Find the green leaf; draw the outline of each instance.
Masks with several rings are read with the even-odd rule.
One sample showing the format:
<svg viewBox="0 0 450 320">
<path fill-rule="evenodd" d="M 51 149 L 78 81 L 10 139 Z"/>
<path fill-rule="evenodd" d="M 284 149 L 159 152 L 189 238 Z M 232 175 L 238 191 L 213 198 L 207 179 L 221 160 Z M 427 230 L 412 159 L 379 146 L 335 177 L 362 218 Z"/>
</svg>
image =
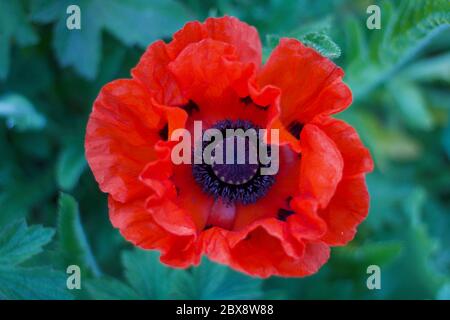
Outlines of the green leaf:
<svg viewBox="0 0 450 320">
<path fill-rule="evenodd" d="M 389 82 L 388 88 L 401 113 L 403 119 L 405 119 L 408 124 L 417 129 L 428 130 L 432 128 L 433 124 L 433 119 L 427 108 L 425 100 L 419 89 L 414 84 L 403 79 L 398 78 L 393 81 Z"/>
<path fill-rule="evenodd" d="M 46 118 L 35 110 L 35 109 L 31 102 L 24 97 L 20 95 L 14 94 L 10 94 L 0 98 L 0 117 L 6 118 L 7 124 L 9 128 L 17 128 L 17 130 L 21 131 L 37 129 L 40 129 L 44 127 L 46 123 Z"/>
<path fill-rule="evenodd" d="M 341 54 L 341 48 L 323 31 L 318 32 L 312 32 L 304 34 L 291 34 L 291 37 L 295 37 L 305 45 L 309 47 L 313 48 L 321 54 L 326 57 L 332 59 L 338 58 Z M 277 35 L 269 34 L 266 39 L 269 48 L 274 48 L 278 43 L 281 37 Z"/>
<path fill-rule="evenodd" d="M 127 46 L 138 45 L 142 48 L 147 47 L 154 40 L 169 36 L 183 25 L 186 21 L 191 20 L 192 16 L 182 3 L 170 0 L 166 1 L 146 0 L 131 0 L 126 2 L 119 0 L 82 0 L 77 3 L 81 12 L 81 29 L 68 30 L 66 26 L 66 20 L 68 16 L 64 11 L 72 2 L 68 0 L 61 1 L 57 0 L 39 2 L 32 6 L 32 18 L 37 22 L 47 23 L 54 22 L 53 37 L 53 48 L 60 64 L 65 67 L 72 66 L 79 74 L 88 79 L 94 79 L 97 74 L 102 48 L 102 30 L 107 30 Z"/>
<path fill-rule="evenodd" d="M 435 298 L 443 280 L 442 276 L 432 264 L 432 258 L 437 248 L 437 241 L 431 237 L 421 217 L 423 208 L 427 201 L 426 193 L 420 188 L 416 188 L 404 201 L 404 209 L 409 221 L 403 226 L 402 239 L 404 245 L 401 256 L 388 272 L 385 272 L 386 279 L 384 282 L 386 286 L 385 290 L 390 293 L 389 298 L 416 299 L 431 299 Z M 401 270 L 400 274 L 397 270 Z"/>
<path fill-rule="evenodd" d="M 342 260 L 347 260 L 345 263 L 348 269 L 349 264 L 355 264 L 356 267 L 360 269 L 364 269 L 368 266 L 374 264 L 382 266 L 391 262 L 401 254 L 402 243 L 398 241 L 392 241 L 388 242 L 384 242 L 368 243 L 358 246 L 349 246 L 341 248 L 335 250 L 335 255 Z"/>
<path fill-rule="evenodd" d="M 107 278 L 103 278 L 88 280 L 86 284 L 86 288 L 89 294 L 93 299 L 102 300 L 128 300 L 132 299 L 135 300 L 140 298 L 138 294 L 129 286 L 122 282 L 113 278 Z"/>
<path fill-rule="evenodd" d="M 404 132 L 403 132 L 396 126 L 383 125 L 373 114 L 366 112 L 353 111 L 349 113 L 344 113 L 341 117 L 355 127 L 369 147 L 375 158 L 377 167 L 383 167 L 388 160 L 409 160 L 417 158 L 421 153 L 421 147 L 418 142 Z"/>
<path fill-rule="evenodd" d="M 450 283 L 448 283 L 443 286 L 442 287 L 439 291 L 437 295 L 436 299 L 441 300 L 450 300 Z"/>
<path fill-rule="evenodd" d="M 16 266 L 42 252 L 42 247 L 50 241 L 54 233 L 52 229 L 44 228 L 39 225 L 28 227 L 24 221 L 19 221 L 8 226 L 0 230 L 0 299 L 70 299 L 71 295 L 66 288 L 66 277 L 64 273 L 56 271 L 48 267 L 41 267 L 25 268 Z"/>
<path fill-rule="evenodd" d="M 324 56 L 332 59 L 339 58 L 341 54 L 341 49 L 328 35 L 323 32 L 313 32 L 303 36 L 298 39 L 306 45 L 315 49 Z"/>
<path fill-rule="evenodd" d="M 386 29 L 387 31 L 381 44 L 381 58 L 387 58 L 397 60 L 406 56 L 411 56 L 434 35 L 444 27 L 450 25 L 450 2 L 447 0 L 402 0 L 395 13 Z"/>
<path fill-rule="evenodd" d="M 442 144 L 446 153 L 448 159 L 450 159 L 450 125 L 447 125 L 442 134 Z"/>
<path fill-rule="evenodd" d="M 353 91 L 355 100 L 361 99 L 380 84 L 387 80 L 409 61 L 418 52 L 439 32 L 450 25 L 450 2 L 446 0 L 404 0 L 395 3 L 398 4 L 394 9 L 392 1 L 383 1 L 381 10 L 382 14 L 382 30 L 373 30 L 369 32 L 371 36 L 369 45 L 370 53 L 368 57 L 362 55 L 355 60 L 348 60 L 347 80 Z"/>
<path fill-rule="evenodd" d="M 9 70 L 10 60 L 9 54 L 10 48 L 10 38 L 5 35 L 1 33 L 0 34 L 0 80 L 5 79 L 8 74 Z"/>
<path fill-rule="evenodd" d="M 59 156 L 56 167 L 56 175 L 58 186 L 63 190 L 70 190 L 74 188 L 78 181 L 80 176 L 85 169 L 87 164 L 85 159 L 83 147 L 71 144 L 63 149 Z"/>
<path fill-rule="evenodd" d="M 0 219 L 0 225 L 7 224 L 24 217 L 30 212 L 33 207 L 41 203 L 53 195 L 56 190 L 54 184 L 53 170 L 49 168 L 41 172 L 36 172 L 33 177 L 24 177 L 20 176 L 15 178 L 0 194 L 0 206 L 1 210 Z"/>
<path fill-rule="evenodd" d="M 47 267 L 29 268 L 15 268 L 0 266 L 0 299 L 42 299 L 40 300 L 56 299 L 60 300 L 73 298 L 71 294 L 67 288 L 66 283 L 66 277 L 64 273 L 55 271 Z"/>
<path fill-rule="evenodd" d="M 402 77 L 422 82 L 439 81 L 450 83 L 450 53 L 446 53 L 441 55 L 426 59 L 420 61 L 414 64 L 409 67 L 402 73 Z"/>
<path fill-rule="evenodd" d="M 361 24 L 357 19 L 352 17 L 347 20 L 346 21 L 345 36 L 346 34 L 346 45 L 345 56 L 348 61 L 362 61 L 366 59 L 368 55 L 367 44 L 365 41 Z"/>
<path fill-rule="evenodd" d="M 100 275 L 100 272 L 90 248 L 81 223 L 76 200 L 72 196 L 62 193 L 59 198 L 58 221 L 58 233 L 60 254 L 61 254 L 66 265 L 78 265 L 83 271 L 87 271 L 95 276 Z"/>
<path fill-rule="evenodd" d="M 24 10 L 22 1 L 0 1 L 0 81 L 6 78 L 8 74 L 10 62 L 10 50 L 11 42 L 15 40 L 20 46 L 34 45 L 38 40 L 38 38 L 27 18 L 27 15 Z"/>
<path fill-rule="evenodd" d="M 50 23 L 55 20 L 63 13 L 65 14 L 67 6 L 63 6 L 66 4 L 64 1 L 44 0 L 34 0 L 30 2 L 31 12 L 31 20 L 35 22 L 44 23 Z"/>
<path fill-rule="evenodd" d="M 77 29 L 69 30 L 66 25 L 66 20 L 68 15 L 64 14 L 65 10 L 59 14 L 59 19 L 54 26 L 53 35 L 53 40 L 52 45 L 60 65 L 64 67 L 73 66 L 79 74 L 88 79 L 92 79 L 96 77 L 101 54 L 101 21 L 97 13 L 107 8 L 107 4 L 104 8 L 98 1 L 88 1 L 84 0 L 78 4 L 81 11 L 81 29 Z"/>
<path fill-rule="evenodd" d="M 262 280 L 244 275 L 244 274 L 236 272 L 225 266 L 214 263 L 204 258 L 200 266 L 192 269 L 192 272 L 177 273 L 174 280 L 173 296 L 177 298 L 184 299 L 256 299 L 261 298 L 262 294 Z"/>
<path fill-rule="evenodd" d="M 140 298 L 147 299 L 165 299 L 169 298 L 169 289 L 171 282 L 172 273 L 170 268 L 164 266 L 158 259 L 159 254 L 154 251 L 133 250 L 135 251 L 125 251 L 122 255 L 122 263 L 125 269 L 125 276 L 129 284 L 133 287 L 135 291 L 139 293 Z M 164 278 L 164 282 L 160 280 Z"/>
<path fill-rule="evenodd" d="M 33 256 L 42 252 L 42 247 L 48 243 L 52 239 L 54 232 L 52 229 L 42 227 L 38 225 L 29 227 L 27 226 L 25 221 L 21 220 L 10 225 L 0 230 L 0 266 L 15 266 L 25 261 Z"/>
<path fill-rule="evenodd" d="M 213 263 L 205 259 L 199 267 L 188 270 L 177 270 L 166 266 L 159 261 L 159 253 L 152 251 L 145 251 L 138 249 L 122 252 L 122 262 L 125 272 L 126 284 L 117 280 L 105 278 L 89 282 L 88 290 L 95 299 L 116 299 L 120 298 L 133 299 L 248 299 L 256 299 L 262 297 L 262 280 L 249 277 L 240 273 L 233 271 L 227 267 Z"/>
<path fill-rule="evenodd" d="M 159 38 L 170 36 L 181 27 L 183 22 L 189 21 L 193 17 L 182 3 L 172 0 L 159 1 L 157 0 L 132 0 L 126 1 L 114 0 L 109 1 L 102 12 L 102 19 L 104 27 L 126 45 L 129 46 L 136 44 L 143 48 L 147 46 L 153 41 Z"/>
</svg>

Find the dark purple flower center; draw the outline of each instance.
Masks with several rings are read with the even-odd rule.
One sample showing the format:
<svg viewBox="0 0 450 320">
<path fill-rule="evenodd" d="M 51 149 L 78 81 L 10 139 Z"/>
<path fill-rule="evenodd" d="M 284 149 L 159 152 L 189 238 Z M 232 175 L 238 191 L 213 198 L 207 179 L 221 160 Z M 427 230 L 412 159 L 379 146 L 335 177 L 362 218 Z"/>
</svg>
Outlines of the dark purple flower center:
<svg viewBox="0 0 450 320">
<path fill-rule="evenodd" d="M 250 161 L 251 157 L 257 158 L 257 147 L 250 141 L 240 136 L 233 136 L 225 139 L 216 146 L 216 154 L 218 153 L 222 155 L 221 160 L 213 156 L 213 164 L 210 166 L 218 179 L 225 183 L 233 185 L 239 185 L 244 184 L 251 180 L 256 175 L 260 164 Z M 233 161 L 227 161 L 226 152 L 229 150 L 226 148 L 232 144 L 234 145 L 234 152 L 232 153 L 233 159 L 227 159 Z M 245 145 L 245 152 L 241 154 L 238 153 L 238 145 L 240 144 Z"/>
<path fill-rule="evenodd" d="M 270 157 L 270 146 L 263 145 L 260 139 L 252 139 L 250 135 L 239 135 L 227 136 L 227 129 L 241 129 L 245 132 L 253 132 L 258 133 L 259 128 L 248 121 L 236 120 L 238 121 L 224 120 L 215 124 L 212 128 L 219 129 L 224 138 L 215 145 L 210 164 L 205 163 L 193 165 L 193 174 L 194 178 L 204 191 L 217 199 L 220 198 L 226 203 L 230 205 L 234 203 L 250 204 L 255 202 L 266 194 L 275 181 L 275 175 L 261 175 L 260 167 L 267 167 L 271 164 L 262 164 L 260 161 L 258 151 L 261 147 L 268 148 L 268 154 Z M 203 142 L 202 151 L 208 146 L 211 142 Z"/>
</svg>

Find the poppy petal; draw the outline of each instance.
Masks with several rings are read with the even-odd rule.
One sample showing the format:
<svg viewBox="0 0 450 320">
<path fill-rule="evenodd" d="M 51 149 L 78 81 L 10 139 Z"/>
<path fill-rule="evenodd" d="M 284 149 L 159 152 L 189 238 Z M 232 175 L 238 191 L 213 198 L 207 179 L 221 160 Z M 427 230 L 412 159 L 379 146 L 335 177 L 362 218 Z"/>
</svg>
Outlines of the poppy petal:
<svg viewBox="0 0 450 320">
<path fill-rule="evenodd" d="M 221 263 L 227 264 L 236 269 L 253 276 L 258 276 L 264 278 L 274 275 L 285 276 L 305 276 L 316 272 L 329 259 L 329 247 L 322 243 L 317 241 L 296 242 L 289 234 L 286 230 L 285 224 L 274 219 L 266 219 L 254 224 L 247 229 L 240 232 L 227 232 L 223 229 L 215 228 L 208 230 L 202 238 L 202 247 L 211 260 Z"/>
<path fill-rule="evenodd" d="M 202 120 L 205 127 L 210 126 L 223 119 L 255 119 L 262 118 L 266 123 L 267 115 L 257 115 L 256 108 L 246 109 L 239 95 L 248 88 L 246 82 L 254 73 L 253 65 L 243 63 L 239 61 L 234 47 L 226 43 L 208 39 L 188 45 L 168 67 L 177 80 L 184 96 L 198 105 L 198 110 L 194 112 L 187 127 L 192 128 L 192 121 Z"/>
<path fill-rule="evenodd" d="M 322 240 L 331 246 L 344 245 L 353 239 L 356 232 L 356 228 L 367 216 L 369 208 L 369 196 L 365 181 L 365 176 L 361 175 L 344 178 L 337 187 L 335 194 L 327 207 L 318 213 L 327 222 L 327 232 Z"/>
<path fill-rule="evenodd" d="M 147 198 L 146 205 L 147 210 L 151 212 L 156 222 L 172 233 L 180 235 L 195 235 L 197 231 L 203 229 L 210 211 L 213 204 L 213 199 L 207 196 L 195 182 L 192 173 L 191 165 L 184 164 L 174 165 L 171 159 L 171 142 L 163 142 L 161 141 L 156 144 L 155 149 L 158 155 L 158 159 L 149 163 L 141 173 L 140 178 L 150 189 L 149 193 L 154 192 Z"/>
<path fill-rule="evenodd" d="M 173 59 L 169 55 L 167 51 L 167 45 L 161 40 L 155 42 L 148 47 L 136 66 L 132 69 L 131 74 L 136 81 L 140 82 L 142 86 L 146 88 L 158 103 L 165 105 L 185 105 L 188 101 L 183 96 L 179 87 L 172 74 L 168 71 L 167 66 Z"/>
<path fill-rule="evenodd" d="M 304 126 L 300 136 L 302 152 L 300 175 L 301 177 L 299 186 L 301 195 L 307 198 L 311 196 L 317 199 L 320 208 L 326 207 L 335 192 L 337 185 L 342 178 L 343 164 L 343 159 L 335 143 L 322 131 L 315 125 L 309 124 Z"/>
<path fill-rule="evenodd" d="M 280 88 L 282 92 L 281 99 L 281 121 L 287 126 L 293 121 L 298 121 L 305 124 L 319 114 L 333 114 L 341 111 L 348 107 L 352 100 L 351 90 L 342 82 L 343 70 L 313 49 L 305 46 L 299 40 L 283 38 L 273 51 L 267 62 L 261 70 L 257 77 L 258 84 L 262 86 L 270 84 Z"/>
<path fill-rule="evenodd" d="M 314 121 L 313 122 L 334 141 L 343 157 L 344 163 L 344 176 L 351 176 L 372 171 L 374 166 L 369 150 L 363 145 L 356 130 L 342 120 L 335 119 L 328 117 L 321 117 Z"/>
<path fill-rule="evenodd" d="M 199 263 L 199 256 L 196 252 L 193 243 L 193 237 L 185 236 L 178 236 L 170 233 L 155 222 L 151 214 L 145 208 L 145 203 L 144 199 L 139 199 L 125 203 L 117 202 L 110 196 L 108 199 L 108 203 L 110 218 L 113 226 L 119 229 L 123 237 L 135 245 L 144 249 L 157 249 L 161 251 L 161 261 L 172 266 L 185 267 Z"/>
<path fill-rule="evenodd" d="M 305 239 L 310 240 L 318 240 L 324 235 L 327 229 L 327 226 L 325 222 L 317 213 L 317 203 L 313 198 L 308 199 L 301 197 L 295 197 L 290 202 L 290 206 L 295 213 L 290 216 L 286 219 L 292 234 L 299 242 Z"/>
<path fill-rule="evenodd" d="M 200 105 L 210 102 L 217 102 L 227 90 L 245 74 L 246 70 L 249 66 L 244 64 L 238 60 L 236 49 L 232 46 L 226 43 L 210 39 L 206 39 L 199 42 L 190 44 L 180 53 L 174 61 L 169 64 L 169 69 L 175 76 L 182 89 L 184 95 L 195 102 Z"/>
<path fill-rule="evenodd" d="M 289 147 L 285 146 L 281 146 L 279 149 L 279 169 L 277 174 L 275 177 L 276 181 L 265 196 L 254 203 L 245 205 L 239 204 L 237 206 L 236 219 L 234 223 L 233 230 L 239 230 L 262 218 L 276 217 L 280 209 L 286 207 L 289 197 L 296 196 L 298 192 L 299 179 L 300 175 L 300 162 L 297 154 L 291 151 Z"/>
<path fill-rule="evenodd" d="M 111 194 L 114 199 L 123 202 L 139 196 L 145 194 L 147 188 L 138 179 L 139 174 L 147 162 L 152 160 L 156 157 L 152 146 L 159 138 L 158 131 L 161 119 L 157 112 L 152 108 L 149 95 L 138 83 L 132 80 L 116 80 L 104 86 L 94 103 L 94 107 L 89 119 L 86 131 L 85 143 L 86 157 L 96 180 L 99 184 L 102 191 Z"/>
<path fill-rule="evenodd" d="M 211 39 L 227 43 L 236 48 L 240 61 L 247 63 L 252 63 L 258 68 L 261 63 L 262 48 L 260 39 L 257 30 L 253 27 L 241 21 L 234 17 L 226 16 L 218 18 L 209 18 L 203 23 L 195 21 L 187 23 L 181 30 L 174 34 L 173 40 L 169 45 L 170 53 L 175 57 L 190 44 L 206 39 Z"/>
</svg>

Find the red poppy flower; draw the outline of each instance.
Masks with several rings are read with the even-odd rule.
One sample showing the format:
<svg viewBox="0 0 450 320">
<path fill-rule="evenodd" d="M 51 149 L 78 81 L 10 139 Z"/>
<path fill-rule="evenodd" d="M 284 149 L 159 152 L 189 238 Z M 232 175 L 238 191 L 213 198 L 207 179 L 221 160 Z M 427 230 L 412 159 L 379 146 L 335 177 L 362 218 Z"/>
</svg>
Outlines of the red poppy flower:
<svg viewBox="0 0 450 320">
<path fill-rule="evenodd" d="M 368 213 L 369 197 L 365 182 L 365 174 L 373 169 L 372 159 L 353 128 L 344 122 L 329 116 L 347 108 L 352 100 L 351 90 L 342 82 L 343 71 L 328 59 L 294 39 L 282 39 L 265 64 L 261 63 L 261 43 L 256 29 L 232 17 L 208 18 L 204 23 L 190 22 L 174 35 L 170 44 L 159 40 L 150 45 L 132 72 L 132 79 L 116 80 L 104 86 L 96 100 L 88 122 L 85 145 L 87 160 L 102 191 L 107 193 L 111 222 L 127 240 L 142 248 L 160 250 L 162 262 L 175 267 L 186 267 L 198 264 L 202 255 L 250 275 L 265 277 L 273 275 L 290 276 L 305 276 L 315 273 L 329 258 L 330 246 L 344 245 L 354 237 L 357 225 L 363 221 Z M 279 172 L 273 177 L 264 177 L 244 170 L 245 181 L 224 182 L 204 165 L 187 164 L 175 165 L 170 156 L 174 143 L 167 140 L 177 127 L 192 130 L 195 120 L 202 120 L 205 127 L 254 127 L 280 130 L 279 156 Z M 222 174 L 232 176 L 234 171 L 231 165 Z"/>
</svg>

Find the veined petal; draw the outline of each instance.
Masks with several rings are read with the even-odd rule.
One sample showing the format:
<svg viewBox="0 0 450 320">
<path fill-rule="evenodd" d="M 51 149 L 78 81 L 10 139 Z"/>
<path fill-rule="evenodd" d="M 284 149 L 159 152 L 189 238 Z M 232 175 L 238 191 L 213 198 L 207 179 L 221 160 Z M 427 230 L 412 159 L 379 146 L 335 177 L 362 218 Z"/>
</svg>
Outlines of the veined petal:
<svg viewBox="0 0 450 320">
<path fill-rule="evenodd" d="M 320 117 L 314 120 L 313 122 L 334 141 L 343 157 L 344 163 L 344 169 L 343 176 L 352 176 L 372 171 L 374 166 L 369 150 L 363 145 L 355 129 L 343 121 L 329 117 Z"/>
<path fill-rule="evenodd" d="M 234 17 L 226 16 L 219 18 L 209 18 L 203 23 L 196 21 L 187 23 L 181 30 L 174 34 L 173 40 L 169 45 L 169 49 L 173 57 L 175 57 L 190 44 L 206 39 L 210 39 L 230 44 L 236 49 L 239 60 L 246 63 L 253 63 L 258 68 L 261 63 L 262 47 L 257 30 L 253 27 L 241 21 Z"/>
<path fill-rule="evenodd" d="M 97 181 L 102 191 L 110 194 L 115 200 L 123 202 L 145 194 L 147 188 L 138 179 L 139 174 L 146 164 L 155 158 L 153 147 L 154 143 L 159 139 L 158 133 L 161 126 L 161 118 L 152 106 L 150 97 L 143 87 L 133 80 L 116 80 L 104 86 L 96 100 L 87 125 L 85 141 L 86 158 Z"/>
<path fill-rule="evenodd" d="M 285 126 L 289 126 L 291 122 L 296 121 L 305 124 L 320 114 L 333 114 L 341 111 L 348 107 L 352 100 L 351 90 L 342 82 L 343 71 L 328 59 L 322 56 L 314 49 L 304 46 L 299 40 L 283 38 L 274 50 L 266 63 L 257 76 L 258 85 L 272 85 L 281 89 L 281 110 L 280 119 Z"/>
<path fill-rule="evenodd" d="M 322 131 L 315 125 L 307 124 L 302 131 L 300 137 L 302 152 L 300 175 L 300 195 L 306 197 L 314 197 L 318 202 L 320 208 L 325 208 L 334 194 L 337 186 L 342 177 L 343 167 L 344 163 L 340 152 L 335 143 Z"/>
<path fill-rule="evenodd" d="M 319 215 L 327 222 L 327 231 L 322 240 L 329 245 L 344 245 L 353 239 L 356 233 L 356 228 L 367 216 L 369 209 L 369 196 L 364 175 L 363 174 L 346 178 L 339 183 L 335 194 L 327 207 L 319 211 Z"/>
</svg>

